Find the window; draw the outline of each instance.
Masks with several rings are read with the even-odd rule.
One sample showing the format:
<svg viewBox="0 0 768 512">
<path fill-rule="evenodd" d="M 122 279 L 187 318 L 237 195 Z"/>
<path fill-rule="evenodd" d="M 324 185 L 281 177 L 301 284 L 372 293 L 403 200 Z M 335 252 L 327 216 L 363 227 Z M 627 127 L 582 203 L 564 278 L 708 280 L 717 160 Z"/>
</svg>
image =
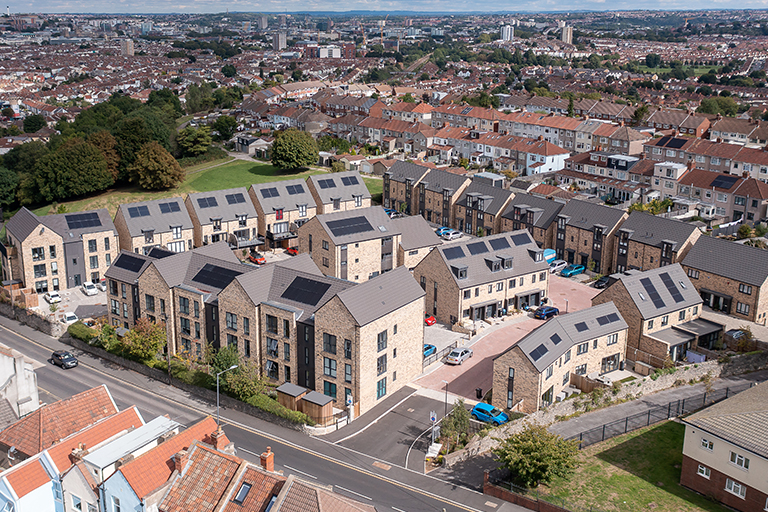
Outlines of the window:
<svg viewBox="0 0 768 512">
<path fill-rule="evenodd" d="M 335 359 L 331 359 L 324 356 L 324 375 L 334 378 L 336 378 L 337 372 L 337 363 Z"/>
<path fill-rule="evenodd" d="M 666 315 L 662 317 L 661 321 L 661 325 L 662 327 L 668 325 L 668 319 L 669 321 L 668 315 Z"/>
<path fill-rule="evenodd" d="M 488 285 L 488 292 L 490 295 L 493 291 L 493 285 L 491 284 L 492 285 Z"/>
<path fill-rule="evenodd" d="M 573 372 L 577 375 L 585 375 L 587 372 L 587 367 L 586 363 L 581 365 L 577 366 Z"/>
<path fill-rule="evenodd" d="M 329 381 L 324 381 L 324 394 L 334 399 L 335 401 L 337 394 L 337 387 L 335 383 L 327 382 Z"/>
<path fill-rule="evenodd" d="M 700 271 L 689 268 L 687 274 L 689 278 L 694 279 L 698 279 L 699 277 L 699 272 Z"/>
<path fill-rule="evenodd" d="M 71 496 L 73 510 L 82 511 L 82 502 L 80 498 L 74 495 Z"/>
<path fill-rule="evenodd" d="M 248 317 L 243 317 L 243 332 L 246 336 L 250 334 L 250 328 L 249 326 L 250 322 Z M 195 306 L 198 306 L 197 305 L 197 302 L 195 302 Z"/>
<path fill-rule="evenodd" d="M 50 245 L 49 248 L 49 254 L 51 259 L 56 258 L 57 251 L 56 250 L 56 246 L 54 245 Z"/>
<path fill-rule="evenodd" d="M 352 344 L 351 340 L 345 339 L 344 342 L 344 356 L 347 360 L 352 358 Z"/>
<path fill-rule="evenodd" d="M 725 490 L 743 499 L 745 498 L 746 488 L 745 486 L 728 478 L 726 479 Z"/>
<path fill-rule="evenodd" d="M 199 318 L 200 312 L 199 302 L 198 301 L 194 301 L 194 316 L 195 318 Z"/>
<path fill-rule="evenodd" d="M 165 313 L 165 300 L 161 298 L 160 301 L 160 313 L 164 315 Z"/>
<path fill-rule="evenodd" d="M 381 375 L 387 371 L 387 355 L 385 354 L 377 358 L 377 375 Z"/>
<path fill-rule="evenodd" d="M 106 266 L 108 267 L 111 266 L 111 254 L 106 254 L 105 257 Z"/>
<path fill-rule="evenodd" d="M 286 338 L 290 337 L 290 324 L 289 320 L 285 319 L 283 319 L 283 337 L 287 337 Z"/>
<path fill-rule="evenodd" d="M 233 501 L 238 504 L 242 504 L 245 500 L 251 488 L 251 484 L 243 483 L 237 493 Z"/>
<path fill-rule="evenodd" d="M 325 267 L 329 267 L 329 259 L 326 257 L 322 257 L 322 265 Z"/>
<path fill-rule="evenodd" d="M 226 328 L 235 331 L 237 331 L 237 316 L 234 314 L 228 312 L 225 314 L 226 322 Z"/>
<path fill-rule="evenodd" d="M 110 241 L 109 237 L 105 237 L 104 240 L 104 244 L 105 250 L 109 251 L 110 249 Z"/>
<path fill-rule="evenodd" d="M 463 299 L 470 299 L 471 297 L 471 290 L 464 290 L 463 293 Z"/>
<path fill-rule="evenodd" d="M 377 384 L 377 399 L 379 399 L 386 395 L 386 377 L 384 377 L 384 378 L 378 381 Z"/>
<path fill-rule="evenodd" d="M 564 362 L 567 363 L 571 358 L 571 350 L 569 349 L 564 355 Z"/>
<path fill-rule="evenodd" d="M 154 231 L 145 231 L 144 233 L 145 239 L 145 243 L 154 243 L 153 232 Z"/>
<path fill-rule="evenodd" d="M 196 339 L 200 339 L 201 337 L 201 327 L 199 322 L 195 322 L 194 324 L 195 328 L 195 337 Z"/>
<path fill-rule="evenodd" d="M 145 295 L 145 302 L 147 311 L 154 312 L 155 310 L 155 301 L 153 296 L 146 294 Z"/>
<path fill-rule="evenodd" d="M 37 264 L 39 265 L 34 265 L 34 277 L 37 278 L 47 277 L 47 272 L 46 265 L 44 264 Z"/>
<path fill-rule="evenodd" d="M 270 315 L 266 315 L 267 331 L 271 333 L 276 334 L 278 333 L 278 330 L 277 317 Z"/>
<path fill-rule="evenodd" d="M 300 217 L 306 217 L 307 215 L 307 205 L 305 204 L 301 205 L 298 205 L 299 218 Z"/>
<path fill-rule="evenodd" d="M 617 343 L 618 341 L 618 333 L 610 334 L 607 338 L 607 346 L 613 345 Z"/>
<path fill-rule="evenodd" d="M 694 306 L 692 310 L 692 314 L 693 316 L 697 315 L 698 311 L 698 305 Z"/>
<path fill-rule="evenodd" d="M 266 365 L 266 371 L 267 375 L 270 379 L 277 380 L 279 377 L 279 365 L 273 361 L 267 360 Z"/>
<path fill-rule="evenodd" d="M 45 254 L 44 249 L 43 247 L 40 247 L 36 248 L 32 248 L 32 253 L 33 261 L 38 261 L 46 259 L 45 258 Z"/>
<path fill-rule="evenodd" d="M 706 450 L 711 451 L 713 450 L 713 442 L 707 439 L 703 438 L 701 440 L 701 447 Z"/>
<path fill-rule="evenodd" d="M 329 245 L 328 241 L 324 240 L 322 242 L 322 246 L 323 250 L 329 250 Z"/>
<path fill-rule="evenodd" d="M 121 295 L 123 299 L 126 299 L 127 297 L 127 290 L 126 285 L 125 283 L 121 283 Z"/>
<path fill-rule="evenodd" d="M 569 383 L 570 377 L 570 373 L 568 372 L 566 372 L 563 377 L 562 384 L 564 386 L 565 386 Z"/>
<path fill-rule="evenodd" d="M 577 346 L 577 355 L 579 355 L 584 354 L 588 352 L 589 343 L 587 341 L 586 343 L 582 343 Z"/>
<path fill-rule="evenodd" d="M 377 345 L 377 352 L 379 352 L 387 348 L 387 330 L 383 331 L 378 334 Z"/>
<path fill-rule="evenodd" d="M 121 512 L 121 509 L 120 502 L 119 498 L 113 496 L 112 498 L 113 512 Z"/>
<path fill-rule="evenodd" d="M 277 358 L 279 357 L 278 352 L 278 342 L 276 339 L 267 337 L 267 356 Z"/>
<path fill-rule="evenodd" d="M 191 333 L 190 320 L 184 317 L 180 318 L 180 328 L 182 333 L 189 336 Z"/>
<path fill-rule="evenodd" d="M 741 455 L 734 452 L 730 452 L 730 462 L 741 468 L 745 470 L 749 470 L 749 459 L 744 457 Z"/>
<path fill-rule="evenodd" d="M 654 322 L 653 320 L 649 320 L 647 324 L 647 329 L 649 329 L 649 330 L 653 328 Z"/>
<path fill-rule="evenodd" d="M 344 378 L 345 382 L 352 382 L 352 365 L 348 364 L 345 364 L 345 376 Z"/>
<path fill-rule="evenodd" d="M 189 315 L 189 299 L 185 297 L 180 297 L 179 300 L 179 312 L 182 314 Z"/>
<path fill-rule="evenodd" d="M 324 351 L 332 354 L 336 354 L 336 343 L 337 337 L 333 335 L 327 333 L 323 333 L 323 349 Z"/>
<path fill-rule="evenodd" d="M 516 287 L 516 279 L 513 279 L 509 280 L 509 288 L 511 289 Z"/>
<path fill-rule="evenodd" d="M 88 240 L 88 248 L 89 252 L 96 252 L 97 250 L 97 242 L 94 238 L 93 240 Z"/>
<path fill-rule="evenodd" d="M 283 357 L 285 361 L 290 361 L 290 344 L 288 343 L 283 343 Z"/>
<path fill-rule="evenodd" d="M 743 315 L 747 315 L 749 314 L 750 306 L 747 304 L 742 303 L 737 301 L 736 312 Z"/>
<path fill-rule="evenodd" d="M 739 287 L 739 292 L 747 295 L 751 295 L 752 291 L 752 286 L 744 284 L 740 284 Z"/>
<path fill-rule="evenodd" d="M 333 209 L 335 210 L 339 210 L 340 208 L 340 199 L 338 198 L 334 198 L 333 200 L 332 198 L 333 205 Z"/>
<path fill-rule="evenodd" d="M 237 337 L 233 335 L 228 333 L 227 336 L 227 347 L 233 347 L 237 350 L 238 342 Z"/>
<path fill-rule="evenodd" d="M 702 465 L 698 465 L 697 474 L 705 478 L 709 479 L 710 477 L 710 468 L 707 467 Z"/>
<path fill-rule="evenodd" d="M 546 370 L 546 374 L 545 379 L 548 379 L 552 377 L 553 373 L 553 365 L 550 365 Z"/>
</svg>

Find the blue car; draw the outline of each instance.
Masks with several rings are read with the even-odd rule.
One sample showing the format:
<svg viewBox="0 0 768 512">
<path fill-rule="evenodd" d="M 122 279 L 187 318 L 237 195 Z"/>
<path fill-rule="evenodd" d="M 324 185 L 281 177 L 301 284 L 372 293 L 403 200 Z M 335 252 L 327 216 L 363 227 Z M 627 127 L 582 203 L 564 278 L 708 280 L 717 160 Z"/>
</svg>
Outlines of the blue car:
<svg viewBox="0 0 768 512">
<path fill-rule="evenodd" d="M 571 264 L 564 268 L 561 272 L 561 277 L 569 277 L 577 275 L 583 273 L 585 270 L 585 266 L 581 265 Z"/>
<path fill-rule="evenodd" d="M 509 417 L 502 411 L 486 403 L 479 403 L 472 408 L 471 414 L 474 419 L 485 422 L 491 422 L 497 425 L 501 425 L 509 421 Z"/>
<path fill-rule="evenodd" d="M 429 344 L 424 344 L 423 347 L 423 355 L 425 358 L 435 353 L 437 348 L 433 345 Z"/>
<path fill-rule="evenodd" d="M 435 232 L 437 236 L 443 237 L 442 236 L 446 233 L 452 231 L 452 229 L 446 226 L 442 226 L 442 227 L 437 228 Z"/>
<path fill-rule="evenodd" d="M 555 307 L 549 306 L 539 306 L 534 313 L 534 318 L 541 319 L 545 320 L 559 314 L 559 309 Z"/>
</svg>

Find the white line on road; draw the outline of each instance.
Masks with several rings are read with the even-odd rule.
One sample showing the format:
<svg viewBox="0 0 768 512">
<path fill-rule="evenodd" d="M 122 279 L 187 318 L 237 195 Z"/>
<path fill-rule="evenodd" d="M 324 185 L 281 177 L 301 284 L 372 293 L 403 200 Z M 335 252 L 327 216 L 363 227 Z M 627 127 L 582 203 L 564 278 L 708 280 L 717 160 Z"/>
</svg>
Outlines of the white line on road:
<svg viewBox="0 0 768 512">
<path fill-rule="evenodd" d="M 255 456 L 260 457 L 261 454 L 255 453 L 244 448 L 240 447 L 236 449 L 250 454 Z"/>
<path fill-rule="evenodd" d="M 337 441 L 332 444 L 339 444 L 365 431 L 371 426 L 376 423 L 382 418 L 388 414 L 407 400 L 416 393 L 417 390 L 415 390 L 400 401 L 382 414 L 373 421 L 360 430 L 342 439 Z"/>
<path fill-rule="evenodd" d="M 297 473 L 298 473 L 311 478 L 317 480 L 317 477 L 294 468 L 287 465 L 284 465 L 285 468 Z"/>
<path fill-rule="evenodd" d="M 366 496 L 356 492 L 340 486 L 336 485 L 337 486 L 333 486 L 337 489 L 340 489 L 350 493 L 371 501 L 372 501 L 372 498 Z"/>
<path fill-rule="evenodd" d="M 403 510 L 395 507 L 393 506 L 394 507 L 390 507 L 394 510 L 398 512 L 407 512 Z"/>
</svg>

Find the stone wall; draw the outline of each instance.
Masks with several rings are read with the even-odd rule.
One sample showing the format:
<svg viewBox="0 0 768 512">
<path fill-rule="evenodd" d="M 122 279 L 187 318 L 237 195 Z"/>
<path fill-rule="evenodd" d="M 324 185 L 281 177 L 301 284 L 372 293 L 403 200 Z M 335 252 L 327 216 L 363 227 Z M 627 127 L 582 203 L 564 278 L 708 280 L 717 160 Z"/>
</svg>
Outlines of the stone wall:
<svg viewBox="0 0 768 512">
<path fill-rule="evenodd" d="M 36 314 L 24 309 L 12 306 L 8 303 L 0 303 L 0 314 L 4 316 L 15 320 L 34 329 L 44 333 L 53 337 L 60 337 L 66 330 L 65 324 Z"/>
</svg>

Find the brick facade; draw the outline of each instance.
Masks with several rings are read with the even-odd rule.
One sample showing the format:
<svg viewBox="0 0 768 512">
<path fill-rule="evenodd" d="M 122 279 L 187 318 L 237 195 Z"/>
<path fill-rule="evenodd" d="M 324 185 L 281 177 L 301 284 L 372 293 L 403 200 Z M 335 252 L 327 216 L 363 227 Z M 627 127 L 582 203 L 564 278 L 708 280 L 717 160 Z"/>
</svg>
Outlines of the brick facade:
<svg viewBox="0 0 768 512">
<path fill-rule="evenodd" d="M 689 456 L 683 455 L 680 484 L 703 495 L 711 498 L 733 509 L 743 512 L 763 512 L 768 502 L 768 494 L 747 485 L 744 499 L 728 491 L 725 487 L 728 476 L 714 468 L 704 465 L 710 472 L 709 479 L 698 474 L 699 462 Z"/>
<path fill-rule="evenodd" d="M 688 266 L 682 265 L 692 283 L 704 300 L 705 304 L 712 307 L 720 303 L 719 309 L 737 318 L 765 325 L 768 311 L 768 286 L 764 282 L 762 286 L 754 286 Z M 722 302 L 718 301 L 718 296 L 730 298 L 727 309 L 723 309 Z M 748 312 L 744 312 L 744 305 L 748 306 Z"/>
<path fill-rule="evenodd" d="M 123 209 L 119 209 L 114 220 L 114 224 L 119 236 L 120 245 L 120 249 L 142 254 L 144 254 L 154 247 L 161 247 L 168 248 L 170 244 L 176 244 L 183 242 L 185 251 L 192 250 L 194 241 L 194 228 L 182 229 L 180 238 L 174 237 L 173 231 L 155 232 L 148 234 L 143 234 L 139 236 L 131 237 L 124 215 Z"/>
</svg>

